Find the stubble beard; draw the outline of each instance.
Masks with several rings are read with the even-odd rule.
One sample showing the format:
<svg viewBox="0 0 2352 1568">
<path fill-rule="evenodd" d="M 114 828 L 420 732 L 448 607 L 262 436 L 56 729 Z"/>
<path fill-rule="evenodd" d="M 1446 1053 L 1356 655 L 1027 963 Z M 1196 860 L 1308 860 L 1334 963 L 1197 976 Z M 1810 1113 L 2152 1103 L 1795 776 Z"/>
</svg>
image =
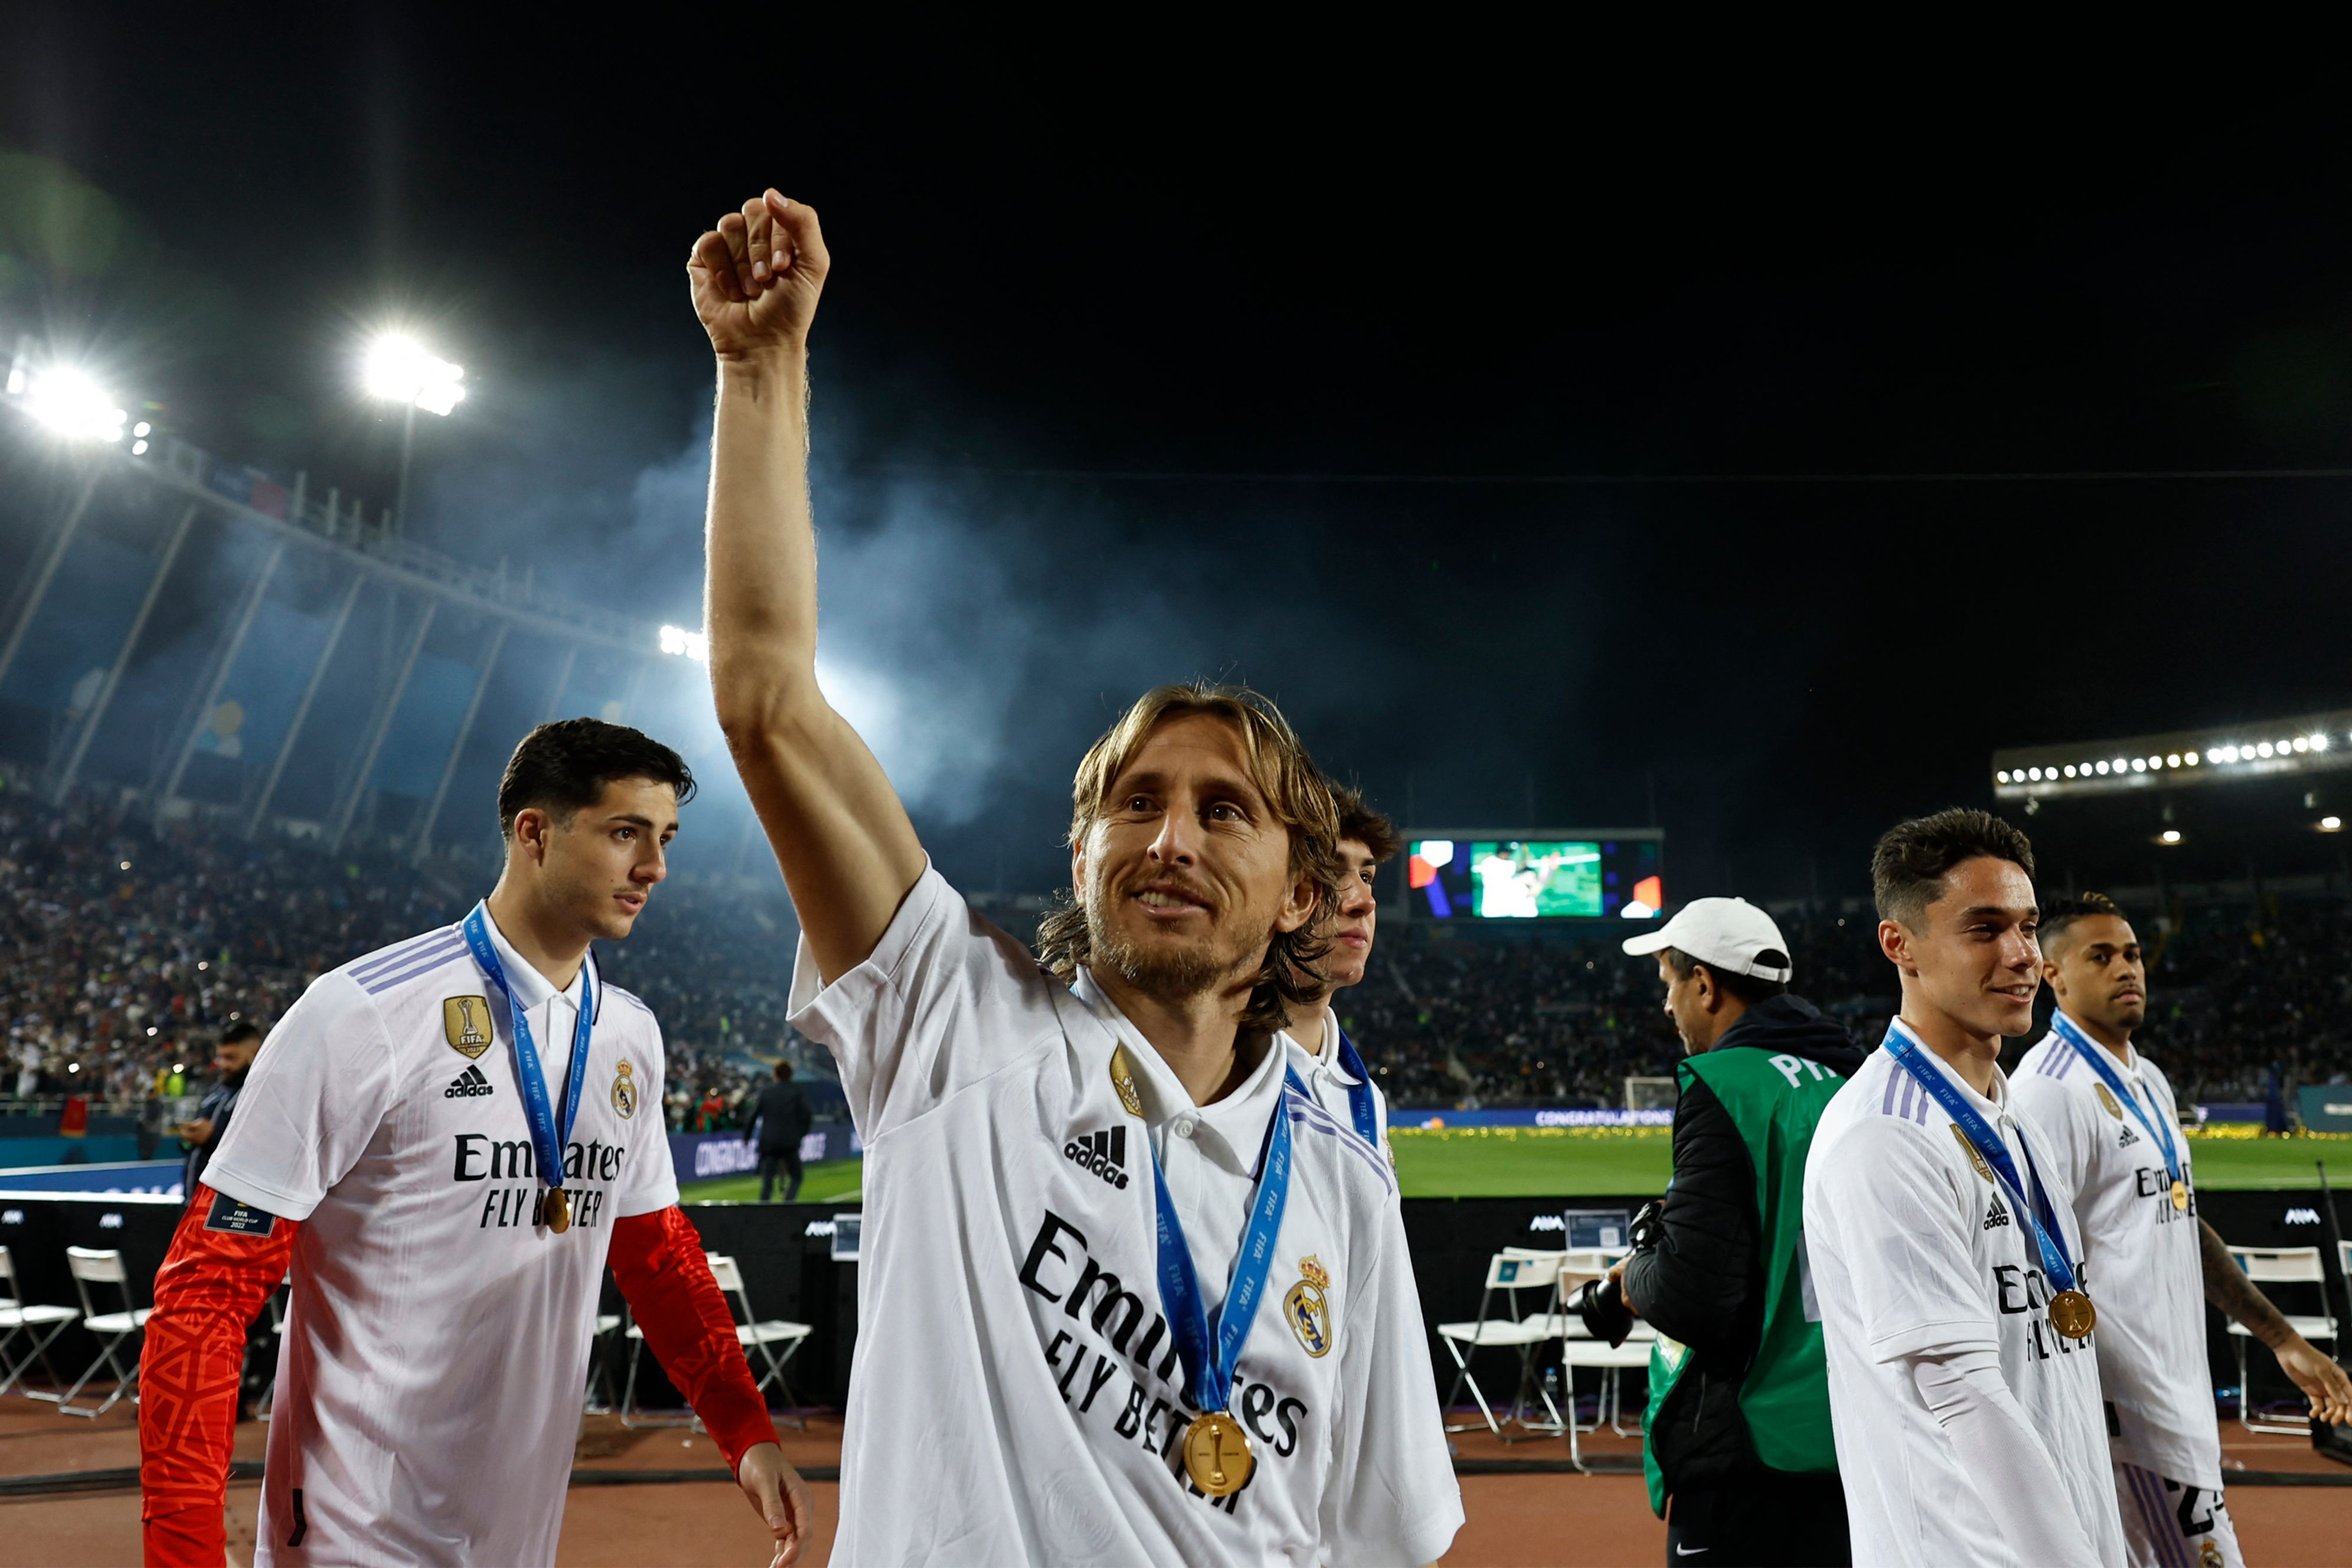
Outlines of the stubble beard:
<svg viewBox="0 0 2352 1568">
<path fill-rule="evenodd" d="M 1086 908 L 1091 965 L 1105 967 L 1143 994 L 1163 1002 L 1186 1002 L 1225 983 L 1241 969 L 1247 956 L 1221 951 L 1220 932 L 1213 928 L 1209 941 L 1171 949 L 1148 950 L 1114 931 L 1103 913 L 1114 896 L 1099 882 L 1088 889 Z"/>
</svg>

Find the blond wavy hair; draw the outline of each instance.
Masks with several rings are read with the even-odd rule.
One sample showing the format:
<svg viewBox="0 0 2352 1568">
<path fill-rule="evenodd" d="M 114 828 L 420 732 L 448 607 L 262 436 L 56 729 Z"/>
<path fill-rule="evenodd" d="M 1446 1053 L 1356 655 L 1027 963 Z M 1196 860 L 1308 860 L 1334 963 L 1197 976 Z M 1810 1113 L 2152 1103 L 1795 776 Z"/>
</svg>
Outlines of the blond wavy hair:
<svg viewBox="0 0 2352 1568">
<path fill-rule="evenodd" d="M 1274 701 L 1249 688 L 1197 681 L 1156 687 L 1139 699 L 1084 754 L 1074 779 L 1068 845 L 1077 847 L 1106 810 L 1110 789 L 1154 731 L 1164 722 L 1194 716 L 1213 717 L 1230 724 L 1239 734 L 1250 779 L 1288 836 L 1288 875 L 1312 882 L 1316 900 L 1307 920 L 1295 931 L 1274 931 L 1241 1022 L 1244 1028 L 1280 1029 L 1286 1026 L 1287 1005 L 1310 1001 L 1321 992 L 1319 963 L 1329 949 L 1325 929 L 1338 899 L 1339 816 L 1330 785 Z M 1066 984 L 1093 959 L 1093 940 L 1081 889 L 1075 889 L 1040 921 L 1035 947 L 1041 964 Z"/>
</svg>

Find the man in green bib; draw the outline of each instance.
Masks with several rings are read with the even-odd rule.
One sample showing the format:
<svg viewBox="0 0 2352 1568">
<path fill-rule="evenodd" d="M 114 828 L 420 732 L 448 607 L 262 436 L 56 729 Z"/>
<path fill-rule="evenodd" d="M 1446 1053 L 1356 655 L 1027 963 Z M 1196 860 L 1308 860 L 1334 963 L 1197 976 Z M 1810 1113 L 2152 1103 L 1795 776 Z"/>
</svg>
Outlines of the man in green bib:
<svg viewBox="0 0 2352 1568">
<path fill-rule="evenodd" d="M 1801 1203 L 1806 1159 L 1820 1113 L 1864 1056 L 1843 1026 L 1787 989 L 1793 965 L 1781 933 L 1768 913 L 1738 899 L 1695 900 L 1663 927 L 1622 943 L 1628 954 L 1655 956 L 1668 1011 L 1689 1054 L 1678 1067 L 1673 1180 L 1653 1222 L 1639 1227 L 1634 1253 L 1614 1271 L 1625 1310 L 1648 1321 L 1659 1335 L 1651 1365 L 1644 1461 L 1654 1509 L 1668 1521 L 1669 1563 L 1709 1568 L 1811 1568 L 1851 1563 L 1845 1509 L 1832 1433 L 1822 1338 L 1804 1252 Z M 1630 1322 L 1615 1328 L 1590 1314 L 1597 1331 L 1619 1340 Z"/>
</svg>

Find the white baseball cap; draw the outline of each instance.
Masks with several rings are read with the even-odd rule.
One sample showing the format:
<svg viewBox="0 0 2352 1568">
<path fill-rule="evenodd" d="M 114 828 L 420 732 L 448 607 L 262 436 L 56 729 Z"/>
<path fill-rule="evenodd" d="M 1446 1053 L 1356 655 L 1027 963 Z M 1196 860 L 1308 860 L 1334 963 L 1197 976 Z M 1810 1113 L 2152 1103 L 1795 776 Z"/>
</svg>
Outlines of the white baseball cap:
<svg viewBox="0 0 2352 1568">
<path fill-rule="evenodd" d="M 1660 928 L 1623 941 L 1622 949 L 1630 955 L 1650 954 L 1670 947 L 1715 970 L 1786 984 L 1794 972 L 1786 943 L 1775 921 L 1767 912 L 1738 898 L 1704 898 L 1691 901 Z M 1759 962 L 1759 955 L 1769 952 L 1778 963 Z"/>
</svg>

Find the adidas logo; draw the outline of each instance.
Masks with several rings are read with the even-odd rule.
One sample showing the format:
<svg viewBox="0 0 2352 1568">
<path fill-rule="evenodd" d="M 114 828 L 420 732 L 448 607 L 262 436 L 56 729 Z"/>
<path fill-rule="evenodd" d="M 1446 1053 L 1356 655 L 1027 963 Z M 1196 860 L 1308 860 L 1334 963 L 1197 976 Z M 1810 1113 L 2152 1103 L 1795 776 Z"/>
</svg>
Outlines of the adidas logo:
<svg viewBox="0 0 2352 1568">
<path fill-rule="evenodd" d="M 1130 1180 L 1124 1168 L 1127 1136 L 1127 1127 L 1120 1125 L 1103 1131 L 1082 1134 L 1065 1145 L 1064 1154 L 1075 1163 L 1099 1176 L 1116 1189 L 1126 1189 Z"/>
<path fill-rule="evenodd" d="M 1981 1227 L 1987 1231 L 2011 1225 L 2011 1215 L 1997 1193 L 1992 1199 L 1990 1207 Z"/>
<path fill-rule="evenodd" d="M 444 1096 L 449 1099 L 490 1097 L 495 1091 L 477 1066 L 470 1065 L 445 1089 Z"/>
<path fill-rule="evenodd" d="M 2122 1128 L 2118 1144 L 2119 1148 L 2127 1147 L 2142 1141 L 2128 1125 Z"/>
</svg>

